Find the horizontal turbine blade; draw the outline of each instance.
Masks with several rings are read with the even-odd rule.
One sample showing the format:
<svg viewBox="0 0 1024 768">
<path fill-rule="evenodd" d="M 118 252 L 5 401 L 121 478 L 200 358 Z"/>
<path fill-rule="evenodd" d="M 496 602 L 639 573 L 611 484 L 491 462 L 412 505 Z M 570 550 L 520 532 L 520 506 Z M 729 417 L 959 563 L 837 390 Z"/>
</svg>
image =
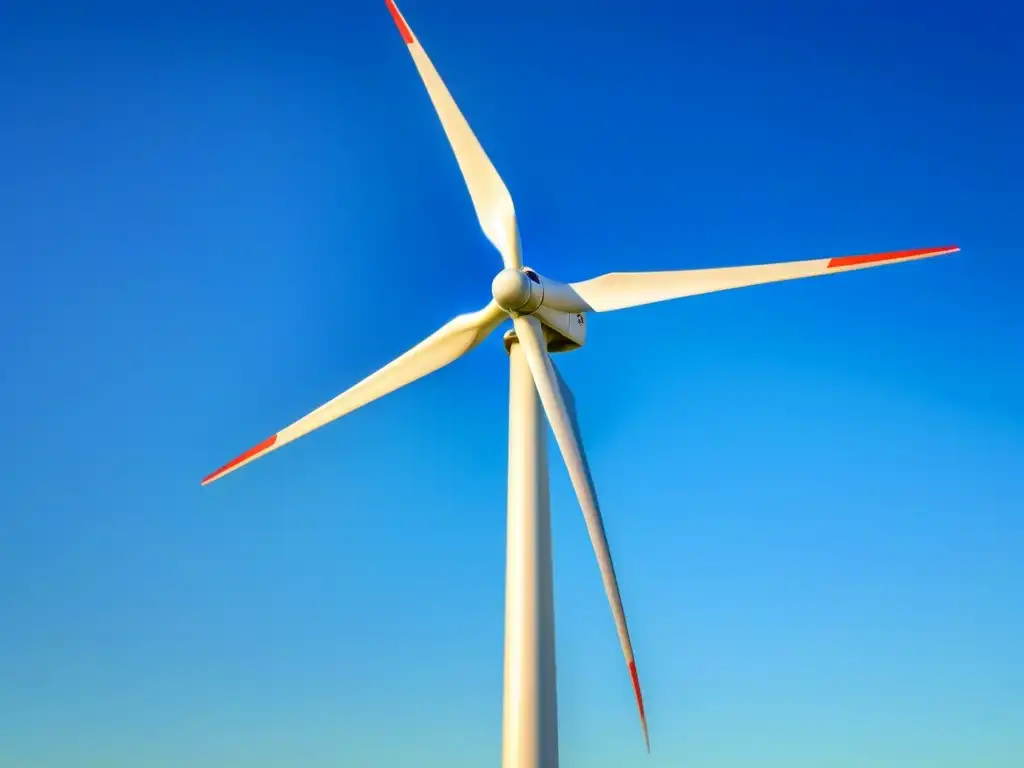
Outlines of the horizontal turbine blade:
<svg viewBox="0 0 1024 768">
<path fill-rule="evenodd" d="M 481 226 L 486 236 L 501 254 L 505 268 L 519 269 L 522 265 L 516 217 L 512 200 L 507 188 L 480 144 L 431 61 L 406 22 L 393 0 L 386 0 L 386 4 L 407 46 L 444 129 L 466 183 Z"/>
<path fill-rule="evenodd" d="M 650 749 L 648 729 L 635 661 L 624 610 L 594 485 L 584 449 L 571 393 L 555 367 L 547 351 L 542 328 L 538 320 L 531 316 L 513 317 L 517 337 L 523 349 L 545 412 L 568 470 L 572 484 L 582 509 L 589 534 L 598 562 L 605 590 L 612 612 L 624 656 L 630 673 L 648 753 Z"/>
<path fill-rule="evenodd" d="M 609 311 L 702 294 L 755 285 L 849 271 L 921 259 L 953 253 L 961 249 L 957 246 L 941 247 L 761 265 L 687 270 L 606 274 L 592 279 L 570 284 L 571 291 L 555 300 L 546 302 L 551 308 L 567 312 Z"/>
<path fill-rule="evenodd" d="M 389 364 L 369 376 L 316 410 L 250 449 L 203 479 L 201 484 L 206 485 L 260 457 L 317 429 L 322 426 L 431 373 L 454 361 L 475 347 L 508 316 L 492 300 L 483 310 L 458 316 L 420 343 Z"/>
</svg>

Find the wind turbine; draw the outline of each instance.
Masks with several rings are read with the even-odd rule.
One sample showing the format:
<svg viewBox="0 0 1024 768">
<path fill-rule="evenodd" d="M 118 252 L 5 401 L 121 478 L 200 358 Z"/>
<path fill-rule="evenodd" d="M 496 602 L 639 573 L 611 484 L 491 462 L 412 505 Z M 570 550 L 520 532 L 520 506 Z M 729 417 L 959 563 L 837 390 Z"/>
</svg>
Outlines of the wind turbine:
<svg viewBox="0 0 1024 768">
<path fill-rule="evenodd" d="M 204 485 L 450 363 L 477 346 L 510 317 L 514 328 L 503 336 L 510 363 L 508 481 L 502 768 L 550 768 L 558 764 L 553 600 L 548 468 L 541 410 L 546 415 L 584 515 L 632 683 L 648 753 L 648 729 L 634 655 L 610 551 L 569 388 L 560 375 L 549 353 L 577 350 L 585 344 L 588 312 L 604 312 L 733 288 L 843 272 L 958 252 L 958 246 L 950 246 L 750 266 L 653 272 L 611 273 L 576 283 L 560 283 L 523 266 L 517 222 L 511 195 L 393 0 L 385 1 L 422 79 L 459 164 L 483 232 L 502 257 L 504 268 L 492 281 L 492 300 L 479 311 L 457 316 L 415 347 L 314 411 L 271 436 L 204 478 Z"/>
</svg>

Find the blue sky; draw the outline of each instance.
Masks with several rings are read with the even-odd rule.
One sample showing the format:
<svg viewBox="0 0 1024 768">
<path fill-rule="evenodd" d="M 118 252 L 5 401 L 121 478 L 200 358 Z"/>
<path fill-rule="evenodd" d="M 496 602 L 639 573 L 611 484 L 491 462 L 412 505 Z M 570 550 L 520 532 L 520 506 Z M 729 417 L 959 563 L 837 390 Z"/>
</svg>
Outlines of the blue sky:
<svg viewBox="0 0 1024 768">
<path fill-rule="evenodd" d="M 240 4 L 188 3 L 8 4 L 0 14 L 0 252 L 5 300 L 0 303 L 0 465 L 0 764 L 30 768 L 494 765 L 499 759 L 507 370 L 499 337 L 453 365 L 205 489 L 203 475 L 396 356 L 456 314 L 482 306 L 500 261 L 479 230 L 454 159 L 384 2 Z M 1020 11 L 1001 3 L 744 4 L 529 2 L 502 4 L 408 0 L 401 5 L 516 199 L 527 264 L 558 279 L 577 280 L 610 271 L 756 263 L 958 243 L 962 254 L 907 265 L 702 297 L 593 318 L 586 350 L 559 359 L 576 397 L 626 603 L 650 720 L 653 755 L 648 759 L 599 576 L 564 468 L 552 466 L 562 766 L 1011 767 L 1024 760 L 1024 312 L 1020 309 L 1022 133 Z"/>
</svg>

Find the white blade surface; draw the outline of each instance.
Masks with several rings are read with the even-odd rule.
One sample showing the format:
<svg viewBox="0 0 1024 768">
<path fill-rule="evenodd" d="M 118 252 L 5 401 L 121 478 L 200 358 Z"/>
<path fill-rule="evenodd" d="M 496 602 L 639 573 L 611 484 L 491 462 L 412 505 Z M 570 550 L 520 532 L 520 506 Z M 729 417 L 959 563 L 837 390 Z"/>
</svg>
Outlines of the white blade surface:
<svg viewBox="0 0 1024 768">
<path fill-rule="evenodd" d="M 568 296 L 556 301 L 544 301 L 552 308 L 567 312 L 609 311 L 695 295 L 761 284 L 849 271 L 949 254 L 961 250 L 956 245 L 938 248 L 920 249 L 762 265 L 673 271 L 626 273 L 612 273 L 569 285 L 577 297 Z"/>
<path fill-rule="evenodd" d="M 501 254 L 505 267 L 519 269 L 522 265 L 516 218 L 512 199 L 504 183 L 495 169 L 426 53 L 412 32 L 393 0 L 386 0 L 387 6 L 407 46 L 442 124 L 470 193 L 481 226 L 486 236 Z"/>
<path fill-rule="evenodd" d="M 475 347 L 508 317 L 492 300 L 483 310 L 457 316 L 433 334 L 398 358 L 311 413 L 255 446 L 203 479 L 202 486 L 210 483 L 262 456 L 313 431 L 318 428 L 427 375 L 454 361 Z"/>
<path fill-rule="evenodd" d="M 629 668 L 648 752 L 650 748 L 647 724 L 634 656 L 613 563 L 598 504 L 596 492 L 585 454 L 571 394 L 558 373 L 547 351 L 542 328 L 538 320 L 529 316 L 513 317 L 516 334 L 525 354 L 545 412 L 568 470 L 572 484 L 582 509 L 589 534 L 598 562 L 607 597 L 610 604 L 625 659 Z"/>
</svg>

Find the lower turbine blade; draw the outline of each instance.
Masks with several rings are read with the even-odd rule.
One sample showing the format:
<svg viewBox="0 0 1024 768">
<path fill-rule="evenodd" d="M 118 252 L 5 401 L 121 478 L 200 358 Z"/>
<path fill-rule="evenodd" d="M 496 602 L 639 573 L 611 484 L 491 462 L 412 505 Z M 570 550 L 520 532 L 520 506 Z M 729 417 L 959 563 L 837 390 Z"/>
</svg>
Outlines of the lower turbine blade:
<svg viewBox="0 0 1024 768">
<path fill-rule="evenodd" d="M 582 509 L 590 537 L 599 565 L 606 594 L 610 604 L 624 656 L 630 672 L 648 753 L 650 748 L 647 724 L 634 656 L 616 576 L 593 481 L 583 446 L 571 394 L 554 365 L 547 351 L 543 330 L 538 320 L 530 316 L 513 317 L 516 334 L 523 349 L 545 412 L 570 475 L 572 484 Z"/>
</svg>

